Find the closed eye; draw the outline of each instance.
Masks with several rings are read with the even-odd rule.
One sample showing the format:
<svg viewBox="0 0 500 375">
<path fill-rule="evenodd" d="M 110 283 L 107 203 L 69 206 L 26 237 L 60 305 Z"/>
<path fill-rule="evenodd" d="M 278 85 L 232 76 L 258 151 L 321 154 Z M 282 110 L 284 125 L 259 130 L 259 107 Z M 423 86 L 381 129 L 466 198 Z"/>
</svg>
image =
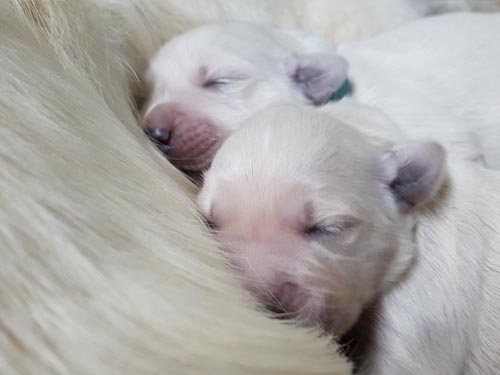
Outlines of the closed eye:
<svg viewBox="0 0 500 375">
<path fill-rule="evenodd" d="M 235 84 L 240 83 L 240 84 L 247 80 L 248 77 L 241 75 L 232 75 L 230 76 L 225 76 L 210 78 L 208 78 L 203 82 L 202 87 L 208 89 L 220 89 L 231 86 L 232 88 Z M 239 86 L 241 85 L 236 85 Z"/>
<path fill-rule="evenodd" d="M 360 223 L 359 219 L 351 218 L 347 219 L 343 218 L 337 221 L 331 222 L 321 222 L 311 226 L 305 229 L 304 233 L 308 236 L 314 237 L 327 236 L 336 236 L 341 235 L 347 232 L 352 229 Z"/>
<path fill-rule="evenodd" d="M 203 83 L 203 87 L 206 88 L 216 88 L 230 83 L 235 80 L 234 79 L 228 78 L 218 78 L 214 79 L 209 79 Z"/>
<path fill-rule="evenodd" d="M 309 236 L 331 235 L 337 235 L 341 233 L 345 230 L 345 227 L 341 224 L 333 224 L 331 225 L 315 225 L 306 229 L 305 234 Z"/>
</svg>

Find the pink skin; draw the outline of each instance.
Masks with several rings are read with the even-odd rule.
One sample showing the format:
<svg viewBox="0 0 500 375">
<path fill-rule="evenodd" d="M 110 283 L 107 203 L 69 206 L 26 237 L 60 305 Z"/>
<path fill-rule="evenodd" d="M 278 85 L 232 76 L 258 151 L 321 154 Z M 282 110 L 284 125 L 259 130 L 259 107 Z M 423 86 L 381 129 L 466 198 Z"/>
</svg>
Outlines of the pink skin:
<svg viewBox="0 0 500 375">
<path fill-rule="evenodd" d="M 226 245 L 226 249 L 231 258 L 233 265 L 246 277 L 243 281 L 244 286 L 251 291 L 275 310 L 285 310 L 289 312 L 293 311 L 292 305 L 301 306 L 305 301 L 306 297 L 288 276 L 296 271 L 297 265 L 293 260 L 298 258 L 298 245 L 303 242 L 300 235 L 304 228 L 308 225 L 305 211 L 299 206 L 285 206 L 276 211 L 270 212 L 258 224 L 250 219 L 254 216 L 236 215 L 222 203 L 212 209 L 212 216 L 225 228 L 219 232 L 220 237 Z M 279 273 L 274 271 L 279 268 Z M 261 254 L 266 254 L 265 258 Z M 296 297 L 301 294 L 301 298 Z"/>
<path fill-rule="evenodd" d="M 156 140 L 161 150 L 161 145 L 168 145 L 168 155 L 169 159 L 177 168 L 187 170 L 199 170 L 207 167 L 222 142 L 226 138 L 219 127 L 215 126 L 209 119 L 193 112 L 184 110 L 180 104 L 170 102 L 157 105 L 144 117 L 144 127 L 154 129 L 163 129 L 168 136 L 163 142 Z"/>
<path fill-rule="evenodd" d="M 224 199 L 214 204 L 208 217 L 217 224 L 219 238 L 225 245 L 225 249 L 234 268 L 242 277 L 242 286 L 251 292 L 269 309 L 283 318 L 295 318 L 305 325 L 320 325 L 325 329 L 339 333 L 343 333 L 343 328 L 351 326 L 360 312 L 353 306 L 343 306 L 343 311 L 349 311 L 349 314 L 336 314 L 335 322 L 331 320 L 332 312 L 330 306 L 336 306 L 348 300 L 333 294 L 326 295 L 322 292 L 325 288 L 336 289 L 339 296 L 343 295 L 343 286 L 335 281 L 335 277 L 328 275 L 327 280 L 319 268 L 320 264 L 314 265 L 316 261 L 306 262 L 303 255 L 304 250 L 310 247 L 307 231 L 313 224 L 313 207 L 303 200 L 305 189 L 299 186 L 284 192 L 270 204 L 261 204 L 257 201 L 241 203 L 241 196 L 251 197 L 243 191 L 234 191 L 228 186 Z M 318 267 L 318 272 L 313 271 Z"/>
</svg>

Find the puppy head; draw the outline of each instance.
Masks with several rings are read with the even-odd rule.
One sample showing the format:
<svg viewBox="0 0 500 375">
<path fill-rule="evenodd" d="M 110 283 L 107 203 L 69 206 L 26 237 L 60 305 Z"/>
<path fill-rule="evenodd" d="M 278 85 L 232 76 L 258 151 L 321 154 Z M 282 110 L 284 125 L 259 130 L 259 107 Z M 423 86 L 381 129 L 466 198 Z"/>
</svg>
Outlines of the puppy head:
<svg viewBox="0 0 500 375">
<path fill-rule="evenodd" d="M 411 234 L 413 224 L 412 213 L 416 206 L 426 204 L 441 185 L 444 166 L 444 150 L 436 143 L 420 143 L 393 150 L 384 150 L 375 146 L 360 133 L 332 117 L 303 108 L 281 106 L 266 110 L 251 119 L 222 146 L 208 172 L 198 201 L 201 213 L 212 223 L 245 287 L 274 311 L 298 319 L 306 324 L 320 325 L 340 336 L 353 325 L 365 305 L 395 283 L 408 268 L 414 256 Z"/>
<path fill-rule="evenodd" d="M 176 166 L 182 169 L 198 170 L 207 166 L 223 140 L 247 118 L 267 106 L 280 101 L 317 105 L 324 103 L 344 81 L 347 75 L 347 62 L 335 53 L 333 47 L 321 39 L 295 31 L 285 31 L 241 23 L 224 23 L 200 27 L 173 39 L 162 48 L 152 60 L 144 79 L 149 91 L 147 102 L 143 109 L 143 123 L 146 131 Z"/>
</svg>

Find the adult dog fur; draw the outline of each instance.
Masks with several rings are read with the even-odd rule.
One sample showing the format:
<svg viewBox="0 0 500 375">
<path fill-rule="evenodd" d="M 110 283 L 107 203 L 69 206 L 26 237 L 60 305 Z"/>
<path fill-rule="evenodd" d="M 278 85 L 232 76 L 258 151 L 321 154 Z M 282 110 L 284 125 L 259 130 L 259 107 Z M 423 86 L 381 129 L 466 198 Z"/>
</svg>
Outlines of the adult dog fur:
<svg viewBox="0 0 500 375">
<path fill-rule="evenodd" d="M 382 23 L 374 14 L 371 0 L 357 2 L 350 13 L 336 11 L 336 6 L 346 1 L 307 0 L 308 11 L 304 13 L 303 1 L 232 0 L 148 1 L 27 1 L 0 2 L 0 130 L 2 134 L 0 142 L 0 251 L 2 263 L 0 274 L 0 373 L 136 373 L 201 374 L 349 374 L 348 365 L 333 354 L 330 343 L 307 332 L 277 324 L 256 313 L 222 266 L 214 243 L 204 230 L 191 203 L 192 188 L 181 175 L 167 164 L 143 137 L 135 121 L 129 91 L 136 86 L 134 75 L 144 69 L 148 59 L 166 39 L 200 23 L 232 18 L 284 27 L 303 27 L 338 41 L 373 33 L 372 23 L 381 30 L 415 18 L 413 10 L 380 9 L 375 13 L 386 18 Z M 365 22 L 352 22 L 349 16 L 361 14 L 366 16 Z M 338 14 L 342 24 L 336 26 L 329 15 Z"/>
<path fill-rule="evenodd" d="M 222 263 L 215 244 L 196 215 L 192 200 L 193 187 L 150 146 L 135 121 L 130 95 L 133 72 L 145 58 L 137 53 L 141 39 L 146 46 L 155 36 L 137 33 L 134 40 L 125 38 L 130 30 L 122 28 L 124 13 L 113 7 L 101 8 L 86 1 L 44 2 L 1 2 L 0 7 L 0 125 L 0 255 L 2 262 L 0 274 L 0 372 L 8 374 L 48 373 L 117 374 L 349 374 L 349 366 L 335 354 L 331 341 L 316 337 L 316 333 L 280 324 L 255 310 L 251 301 L 243 295 Z M 150 2 L 130 3 L 127 12 L 136 12 L 138 29 L 148 22 Z M 172 32 L 178 28 L 174 17 L 167 14 L 162 26 Z"/>
</svg>

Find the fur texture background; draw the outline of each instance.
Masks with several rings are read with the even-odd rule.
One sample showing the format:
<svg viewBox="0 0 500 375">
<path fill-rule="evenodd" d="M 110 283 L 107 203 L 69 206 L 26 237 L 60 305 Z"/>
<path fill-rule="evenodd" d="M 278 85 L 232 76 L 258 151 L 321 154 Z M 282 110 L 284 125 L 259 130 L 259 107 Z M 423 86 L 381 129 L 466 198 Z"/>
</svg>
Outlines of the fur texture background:
<svg viewBox="0 0 500 375">
<path fill-rule="evenodd" d="M 393 25 L 374 16 L 368 0 L 356 3 L 371 24 L 360 19 L 359 27 L 345 26 L 345 30 L 326 14 L 336 14 L 332 9 L 343 1 L 314 0 L 306 1 L 227 0 L 153 1 L 140 0 L 68 1 L 49 0 L 4 1 L 0 3 L 0 260 L 0 373 L 189 374 L 348 374 L 349 366 L 335 354 L 333 344 L 313 332 L 290 327 L 262 316 L 225 268 L 215 244 L 196 215 L 192 200 L 195 189 L 154 150 L 137 126 L 131 92 L 138 92 L 137 76 L 161 42 L 195 24 L 220 18 L 237 18 L 289 26 L 313 27 L 335 40 L 357 37 L 415 18 L 413 9 L 391 7 Z"/>
<path fill-rule="evenodd" d="M 2 262 L 0 273 L 0 373 L 13 374 L 44 373 L 129 374 L 347 374 L 349 366 L 335 354 L 333 345 L 311 332 L 289 327 L 267 318 L 256 310 L 224 267 L 215 244 L 197 217 L 192 202 L 193 189 L 181 174 L 168 165 L 147 141 L 135 121 L 128 85 L 134 80 L 132 55 L 144 60 L 130 41 L 121 15 L 111 7 L 103 10 L 88 2 L 55 0 L 26 3 L 1 2 L 0 17 L 0 134 L 0 255 Z M 147 25 L 147 17 L 137 17 L 137 28 Z"/>
</svg>

